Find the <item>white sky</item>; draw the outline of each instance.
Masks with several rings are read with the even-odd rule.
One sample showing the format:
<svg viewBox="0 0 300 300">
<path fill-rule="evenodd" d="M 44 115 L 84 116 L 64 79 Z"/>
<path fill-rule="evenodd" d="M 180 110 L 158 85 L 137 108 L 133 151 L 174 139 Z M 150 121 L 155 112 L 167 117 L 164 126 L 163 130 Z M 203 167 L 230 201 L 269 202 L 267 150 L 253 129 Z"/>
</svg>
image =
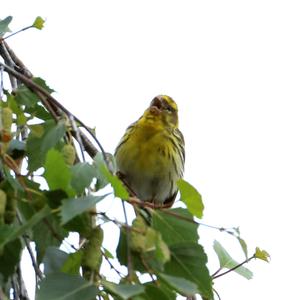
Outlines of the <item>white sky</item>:
<svg viewBox="0 0 300 300">
<path fill-rule="evenodd" d="M 47 19 L 44 31 L 30 30 L 7 40 L 19 56 L 36 75 L 44 78 L 57 92 L 56 97 L 68 108 L 91 127 L 97 126 L 97 136 L 107 151 L 112 152 L 127 126 L 138 118 L 155 95 L 163 93 L 171 96 L 177 101 L 180 112 L 180 127 L 185 136 L 187 157 L 185 179 L 195 185 L 202 195 L 206 206 L 204 223 L 226 227 L 240 226 L 242 235 L 249 245 L 251 253 L 257 245 L 269 251 L 272 257 L 271 265 L 256 261 L 247 266 L 254 272 L 254 279 L 248 281 L 233 274 L 217 280 L 215 286 L 223 300 L 282 299 L 296 299 L 298 295 L 298 275 L 299 230 L 298 205 L 300 193 L 299 84 L 300 80 L 300 5 L 299 1 L 278 1 L 274 0 L 232 1 L 121 0 L 99 1 L 10 0 L 2 2 L 0 19 L 12 14 L 14 21 L 10 29 L 16 30 L 31 24 L 37 15 Z M 211 266 L 214 271 L 216 261 L 210 246 L 214 238 L 219 239 L 241 259 L 238 246 L 225 236 L 204 228 L 201 239 L 211 259 Z"/>
</svg>

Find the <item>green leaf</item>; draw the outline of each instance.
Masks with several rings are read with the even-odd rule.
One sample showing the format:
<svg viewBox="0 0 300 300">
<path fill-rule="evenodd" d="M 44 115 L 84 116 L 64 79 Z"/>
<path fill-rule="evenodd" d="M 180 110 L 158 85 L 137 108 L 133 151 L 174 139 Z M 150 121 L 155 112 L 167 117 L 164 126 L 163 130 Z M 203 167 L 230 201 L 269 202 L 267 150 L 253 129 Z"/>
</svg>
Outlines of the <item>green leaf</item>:
<svg viewBox="0 0 300 300">
<path fill-rule="evenodd" d="M 114 256 L 108 249 L 104 248 L 103 247 L 104 252 L 104 256 L 108 258 L 112 259 L 116 258 Z"/>
<path fill-rule="evenodd" d="M 33 80 L 33 82 L 37 84 L 44 89 L 49 93 L 51 94 L 52 93 L 56 91 L 54 90 L 47 85 L 45 80 L 39 77 L 35 77 L 31 80 Z"/>
<path fill-rule="evenodd" d="M 110 194 L 106 194 L 102 196 L 94 196 L 90 195 L 77 198 L 63 200 L 62 206 L 61 210 L 62 224 L 65 224 L 76 216 L 90 209 L 95 206 L 98 202 L 102 200 Z"/>
<path fill-rule="evenodd" d="M 65 124 L 63 121 L 59 121 L 56 126 L 47 131 L 43 137 L 43 142 L 42 142 L 40 151 L 42 152 L 46 152 L 53 147 L 62 139 L 65 134 L 66 131 Z"/>
<path fill-rule="evenodd" d="M 234 260 L 219 242 L 215 240 L 214 242 L 214 246 L 213 247 L 218 257 L 220 265 L 220 268 L 224 268 L 231 269 L 237 266 L 239 263 Z M 233 271 L 244 277 L 247 279 L 251 279 L 253 276 L 252 272 L 248 269 L 242 266 L 241 266 Z"/>
<path fill-rule="evenodd" d="M 46 148 L 44 152 L 41 151 L 41 150 L 43 142 L 43 139 L 47 132 L 56 125 L 54 121 L 53 120 L 49 120 L 45 122 L 40 124 L 31 125 L 29 126 L 30 130 L 30 133 L 27 140 L 27 146 L 28 166 L 29 171 L 32 172 L 39 168 L 43 166 L 45 159 L 46 155 L 46 151 L 50 150 Z M 36 154 L 38 153 L 39 155 Z"/>
<path fill-rule="evenodd" d="M 67 166 L 61 153 L 54 149 L 50 149 L 46 155 L 45 170 L 44 176 L 47 181 L 48 185 L 51 190 L 61 189 L 67 192 L 68 191 L 70 190 L 71 172 L 69 166 Z"/>
<path fill-rule="evenodd" d="M 69 254 L 68 257 L 62 266 L 61 269 L 62 272 L 74 275 L 78 275 L 80 270 L 83 254 L 83 253 L 80 249 L 79 251 Z"/>
<path fill-rule="evenodd" d="M 159 300 L 175 300 L 176 298 L 176 294 L 171 290 L 170 290 L 168 286 L 164 284 L 165 283 L 161 281 L 160 282 L 156 282 L 158 284 L 155 284 L 155 282 L 150 282 L 145 284 L 144 283 L 145 289 L 145 293 L 142 295 L 143 299 L 150 300 L 156 299 Z"/>
<path fill-rule="evenodd" d="M 44 27 L 44 25 L 45 21 L 39 16 L 37 17 L 36 18 L 33 24 L 32 23 L 32 27 L 36 28 L 40 30 Z"/>
<path fill-rule="evenodd" d="M 104 163 L 100 165 L 100 170 L 103 175 L 106 179 L 111 185 L 114 191 L 115 198 L 116 197 L 118 197 L 124 200 L 128 199 L 129 197 L 129 196 L 128 192 L 120 179 L 116 176 L 111 174 L 111 173 L 106 167 Z"/>
<path fill-rule="evenodd" d="M 35 241 L 36 247 L 37 259 L 38 263 L 41 263 L 47 250 L 49 246 L 53 246 L 58 247 L 60 246 L 63 240 L 69 233 L 60 225 L 60 219 L 55 215 L 49 215 L 43 220 L 37 224 L 33 228 L 33 240 Z"/>
<path fill-rule="evenodd" d="M 23 84 L 22 84 L 16 89 L 15 94 L 15 98 L 19 106 L 20 105 L 24 105 L 28 107 L 33 107 L 38 103 L 39 99 L 37 95 L 31 91 L 28 87 Z"/>
<path fill-rule="evenodd" d="M 237 237 L 238 240 L 243 251 L 245 255 L 246 259 L 248 259 L 248 250 L 247 245 L 244 239 L 243 239 L 239 237 Z"/>
<path fill-rule="evenodd" d="M 89 164 L 84 162 L 84 163 L 81 162 L 71 167 L 72 178 L 71 183 L 72 186 L 78 194 L 81 194 L 85 189 L 85 188 L 89 187 L 94 177 L 96 177 L 96 171 L 94 167 Z"/>
<path fill-rule="evenodd" d="M 264 261 L 269 262 L 270 260 L 270 256 L 267 251 L 263 250 L 262 250 L 258 247 L 256 247 L 254 257 L 258 259 L 260 259 Z"/>
<path fill-rule="evenodd" d="M 95 298 L 98 292 L 97 288 L 93 284 L 92 282 L 85 281 L 82 277 L 75 275 L 70 275 L 63 273 L 51 273 L 44 278 L 40 283 L 40 287 L 36 295 L 36 300 L 90 300 Z"/>
<path fill-rule="evenodd" d="M 50 214 L 50 210 L 48 206 L 45 206 L 45 207 L 33 215 L 26 223 L 21 226 L 8 226 L 5 230 L 5 226 L 1 226 L 0 231 L 0 248 L 4 246 L 8 243 L 14 240 L 19 237 L 26 232 L 26 230 L 30 229 L 31 228 L 40 221 L 48 215 Z"/>
<path fill-rule="evenodd" d="M 181 200 L 186 204 L 189 211 L 195 216 L 202 219 L 204 207 L 200 193 L 190 184 L 181 178 L 179 181 L 178 179 L 177 185 L 179 189 L 181 197 Z"/>
<path fill-rule="evenodd" d="M 51 246 L 47 248 L 44 258 L 43 257 L 44 271 L 45 275 L 52 273 L 60 272 L 62 266 L 67 259 L 68 255 L 68 254 L 54 246 Z"/>
<path fill-rule="evenodd" d="M 181 294 L 185 296 L 193 296 L 193 295 L 198 293 L 198 289 L 196 284 L 195 283 L 185 279 L 186 278 L 182 278 L 168 275 L 161 273 L 160 272 L 159 276 L 162 280 L 166 282 L 169 286 L 173 288 Z"/>
<path fill-rule="evenodd" d="M 163 239 L 169 246 L 177 243 L 186 241 L 197 242 L 199 238 L 197 231 L 198 225 L 194 223 L 193 218 L 189 211 L 185 210 L 187 209 L 180 208 L 163 211 L 156 210 L 153 212 L 152 225 L 154 229 L 161 233 Z M 170 212 L 170 214 L 167 213 Z"/>
<path fill-rule="evenodd" d="M 111 293 L 119 297 L 124 300 L 128 299 L 136 295 L 140 294 L 144 292 L 144 288 L 142 285 L 134 284 L 136 285 L 126 284 L 117 284 L 103 280 L 102 283 L 104 288 Z"/>
<path fill-rule="evenodd" d="M 202 246 L 194 242 L 182 242 L 168 247 L 171 252 L 171 260 L 165 264 L 165 270 L 163 273 L 171 276 L 180 277 L 192 282 L 193 282 L 197 285 L 198 291 L 204 298 L 213 299 L 212 284 L 211 277 L 208 270 L 206 266 L 207 261 L 207 257 L 204 251 Z"/>
<path fill-rule="evenodd" d="M 1 20 L 0 21 L 0 37 L 2 37 L 5 33 L 10 32 L 10 30 L 8 26 L 12 20 L 12 17 L 10 16 L 6 17 L 5 19 Z"/>
<path fill-rule="evenodd" d="M 20 262 L 22 250 L 22 245 L 20 239 L 18 239 L 6 244 L 0 251 L 0 275 L 1 273 L 6 281 L 15 271 L 15 269 L 19 262 Z M 1 228 L 0 226 L 0 230 L 1 232 Z"/>
</svg>

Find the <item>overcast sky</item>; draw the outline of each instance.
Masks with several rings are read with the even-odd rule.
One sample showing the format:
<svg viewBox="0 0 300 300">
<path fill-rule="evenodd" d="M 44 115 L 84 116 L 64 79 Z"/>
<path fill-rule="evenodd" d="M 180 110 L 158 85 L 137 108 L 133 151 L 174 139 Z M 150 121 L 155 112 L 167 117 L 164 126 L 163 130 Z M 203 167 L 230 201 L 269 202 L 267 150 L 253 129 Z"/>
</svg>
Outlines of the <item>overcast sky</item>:
<svg viewBox="0 0 300 300">
<path fill-rule="evenodd" d="M 195 1 L 157 0 L 64 1 L 10 0 L 2 2 L 0 19 L 10 15 L 15 17 L 10 29 L 16 30 L 28 25 L 39 15 L 47 20 L 43 31 L 31 30 L 13 37 L 7 41 L 33 73 L 44 78 L 56 92 L 57 99 L 91 127 L 96 126 L 98 137 L 107 152 L 113 152 L 126 127 L 140 116 L 153 97 L 163 93 L 173 97 L 179 106 L 180 128 L 184 134 L 186 142 L 186 166 L 185 179 L 194 185 L 201 193 L 205 202 L 204 222 L 212 225 L 228 227 L 240 226 L 242 237 L 248 242 L 251 254 L 256 246 L 268 250 L 272 257 L 270 265 L 259 261 L 253 262 L 248 266 L 254 273 L 254 278 L 248 281 L 234 274 L 216 280 L 215 286 L 223 300 L 284 299 L 296 299 L 298 295 L 299 246 L 300 152 L 300 113 L 299 109 L 300 93 L 300 45 L 299 41 L 300 21 L 300 1 L 228 0 Z M 233 251 L 236 259 L 242 259 L 238 244 L 226 236 L 203 227 L 201 231 L 201 240 L 209 254 L 211 271 L 216 270 L 216 259 L 211 249 L 212 241 L 216 238 Z"/>
</svg>

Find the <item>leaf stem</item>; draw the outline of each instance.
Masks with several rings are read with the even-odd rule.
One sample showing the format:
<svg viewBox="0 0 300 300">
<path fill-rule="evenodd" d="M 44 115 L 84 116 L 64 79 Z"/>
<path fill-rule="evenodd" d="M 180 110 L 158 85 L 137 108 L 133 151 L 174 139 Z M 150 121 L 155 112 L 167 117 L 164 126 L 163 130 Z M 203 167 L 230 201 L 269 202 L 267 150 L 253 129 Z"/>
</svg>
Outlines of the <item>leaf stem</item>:
<svg viewBox="0 0 300 300">
<path fill-rule="evenodd" d="M 219 270 L 212 275 L 212 278 L 215 279 L 225 275 L 233 271 L 242 266 L 246 263 L 247 263 L 254 258 L 255 258 L 255 255 L 252 256 L 241 263 L 230 269 L 222 273 L 217 275 L 217 272 L 218 274 L 220 270 Z"/>
<path fill-rule="evenodd" d="M 27 30 L 34 27 L 35 26 L 32 25 L 25 27 L 17 31 L 10 34 L 3 38 L 1 39 L 4 40 L 5 40 L 19 33 Z"/>
</svg>

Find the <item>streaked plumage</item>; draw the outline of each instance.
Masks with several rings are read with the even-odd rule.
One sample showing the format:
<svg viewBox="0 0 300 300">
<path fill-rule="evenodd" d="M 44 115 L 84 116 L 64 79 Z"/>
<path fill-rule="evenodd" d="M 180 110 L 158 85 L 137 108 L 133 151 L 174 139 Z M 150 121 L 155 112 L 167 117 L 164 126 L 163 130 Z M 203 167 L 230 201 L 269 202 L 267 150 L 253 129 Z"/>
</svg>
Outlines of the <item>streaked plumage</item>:
<svg viewBox="0 0 300 300">
<path fill-rule="evenodd" d="M 157 204 L 173 204 L 177 193 L 177 187 L 176 182 L 183 176 L 185 156 L 184 143 L 184 139 L 182 134 L 178 128 L 178 109 L 174 100 L 168 96 L 161 95 L 154 98 L 142 116 L 136 122 L 129 126 L 116 149 L 115 154 L 117 169 L 121 177 L 140 200 L 150 202 Z"/>
</svg>

